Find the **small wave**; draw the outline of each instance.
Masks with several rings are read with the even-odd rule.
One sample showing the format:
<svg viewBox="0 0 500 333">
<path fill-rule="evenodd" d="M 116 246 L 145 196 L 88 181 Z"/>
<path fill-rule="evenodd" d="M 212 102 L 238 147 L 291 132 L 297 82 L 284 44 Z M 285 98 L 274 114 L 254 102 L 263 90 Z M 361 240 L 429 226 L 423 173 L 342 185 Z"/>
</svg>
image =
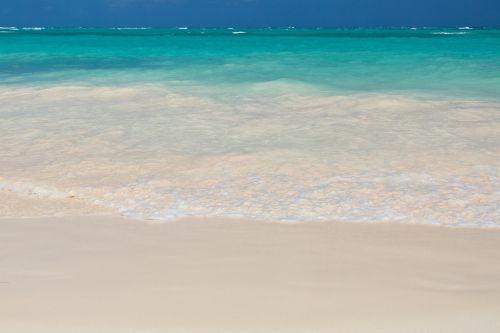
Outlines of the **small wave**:
<svg viewBox="0 0 500 333">
<path fill-rule="evenodd" d="M 158 179 L 140 180 L 116 187 L 99 188 L 79 187 L 72 189 L 40 185 L 35 183 L 0 181 L 0 192 L 5 191 L 36 199 L 73 199 L 86 204 L 104 208 L 128 217 L 148 220 L 169 221 L 185 217 L 222 217 L 281 222 L 327 221 L 370 222 L 384 221 L 454 226 L 499 227 L 494 197 L 487 201 L 483 194 L 478 196 L 475 185 L 453 177 L 436 178 L 426 174 L 412 173 L 390 174 L 326 175 L 313 181 L 302 182 L 302 177 L 285 174 L 251 174 L 237 176 L 230 174 L 228 180 L 220 177 L 198 178 L 202 186 L 183 186 L 174 177 L 168 181 Z M 206 186 L 215 179 L 215 186 Z M 280 179 L 280 183 L 271 180 Z"/>
<path fill-rule="evenodd" d="M 460 27 L 457 29 L 464 30 L 473 30 L 473 28 L 466 26 L 462 27 Z"/>
<path fill-rule="evenodd" d="M 179 27 L 176 29 L 181 30 L 187 30 L 190 28 L 186 27 Z"/>
<path fill-rule="evenodd" d="M 45 27 L 23 27 L 22 30 L 34 31 L 38 31 L 45 30 Z"/>
<path fill-rule="evenodd" d="M 466 32 L 434 32 L 431 34 L 440 35 L 463 35 L 468 33 Z"/>
<path fill-rule="evenodd" d="M 20 30 L 16 27 L 0 27 L 0 30 L 16 31 Z"/>
<path fill-rule="evenodd" d="M 12 181 L 0 180 L 0 191 L 15 192 L 36 199 L 74 199 L 128 216 L 147 219 L 169 220 L 190 216 L 242 217 L 253 220 L 296 221 L 339 220 L 357 222 L 387 221 L 482 226 L 487 224 L 500 226 L 498 161 L 494 157 L 496 140 L 482 142 L 483 138 L 497 130 L 493 121 L 500 104 L 451 100 L 426 100 L 385 94 L 332 96 L 319 96 L 313 88 L 298 82 L 282 79 L 255 84 L 242 102 L 240 96 L 223 101 L 209 96 L 182 95 L 159 87 L 98 87 L 0 88 L 0 102 L 4 108 L 23 111 L 10 122 L 0 122 L 0 128 L 6 128 L 15 121 L 22 125 L 51 124 L 34 143 L 30 134 L 24 136 L 16 131 L 0 131 L 1 142 L 7 142 L 0 154 L 3 158 L 1 168 Z M 484 122 L 485 136 L 475 138 L 466 134 L 470 128 L 468 123 Z M 138 137 L 131 138 L 126 129 L 131 122 L 139 124 Z M 399 157 L 399 148 L 415 150 L 410 159 Z M 94 107 L 107 116 L 97 118 L 87 110 Z M 116 162 L 111 158 L 117 151 L 124 152 Z M 68 104 L 76 117 L 67 118 Z M 17 170 L 19 165 L 33 165 L 27 170 Z M 39 110 L 52 110 L 38 119 Z M 98 137 L 88 140 L 89 133 L 99 133 Z M 50 161 L 45 165 L 31 162 L 39 160 Z M 18 158 L 19 150 L 27 153 Z M 162 118 L 149 116 L 153 112 Z M 442 132 L 443 125 L 450 132 Z M 14 109 L 21 102 L 22 108 Z"/>
<path fill-rule="evenodd" d="M 111 28 L 114 30 L 148 30 L 152 28 L 147 27 L 118 27 L 116 28 Z"/>
<path fill-rule="evenodd" d="M 240 31 L 235 31 L 231 33 L 236 35 L 240 34 L 245 34 L 248 32 Z"/>
</svg>

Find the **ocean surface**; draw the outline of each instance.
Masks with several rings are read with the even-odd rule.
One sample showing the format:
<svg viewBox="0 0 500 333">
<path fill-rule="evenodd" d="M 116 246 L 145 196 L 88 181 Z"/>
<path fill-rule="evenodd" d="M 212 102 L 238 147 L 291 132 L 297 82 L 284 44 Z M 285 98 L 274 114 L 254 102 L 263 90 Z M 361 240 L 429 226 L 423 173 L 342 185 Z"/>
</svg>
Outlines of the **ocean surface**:
<svg viewBox="0 0 500 333">
<path fill-rule="evenodd" d="M 203 29 L 184 28 L 160 29 L 141 28 L 75 29 L 0 27 L 0 192 L 36 200 L 75 201 L 135 218 L 168 221 L 187 216 L 244 218 L 254 220 L 293 222 L 310 221 L 389 222 L 488 227 L 500 227 L 500 29 L 473 28 L 316 29 L 282 28 L 250 29 L 233 28 Z"/>
</svg>

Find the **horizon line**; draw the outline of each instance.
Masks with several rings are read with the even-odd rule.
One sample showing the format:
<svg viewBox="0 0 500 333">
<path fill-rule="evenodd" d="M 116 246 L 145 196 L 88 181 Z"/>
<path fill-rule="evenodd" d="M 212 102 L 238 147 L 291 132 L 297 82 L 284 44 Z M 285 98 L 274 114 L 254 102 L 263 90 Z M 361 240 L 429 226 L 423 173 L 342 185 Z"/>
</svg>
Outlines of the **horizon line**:
<svg viewBox="0 0 500 333">
<path fill-rule="evenodd" d="M 28 28 L 63 29 L 378 29 L 382 28 L 391 29 L 410 29 L 414 28 L 421 29 L 454 29 L 463 28 L 480 29 L 484 28 L 495 29 L 500 29 L 500 26 L 487 25 L 481 26 L 469 25 L 439 26 L 417 25 L 407 26 L 393 25 L 353 26 L 300 26 L 294 25 L 284 26 L 280 25 L 274 26 L 239 26 L 235 25 L 221 26 L 191 26 L 187 25 L 165 26 L 103 26 L 105 25 L 99 26 L 65 26 L 23 25 L 0 25 L 0 29 L 10 29 L 15 28 L 19 29 Z"/>
</svg>

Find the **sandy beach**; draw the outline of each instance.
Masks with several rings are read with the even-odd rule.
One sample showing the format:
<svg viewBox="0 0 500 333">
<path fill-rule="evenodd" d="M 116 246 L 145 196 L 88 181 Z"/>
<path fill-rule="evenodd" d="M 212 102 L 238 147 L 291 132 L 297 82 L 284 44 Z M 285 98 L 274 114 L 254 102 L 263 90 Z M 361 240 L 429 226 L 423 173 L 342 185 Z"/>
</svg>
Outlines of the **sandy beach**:
<svg viewBox="0 0 500 333">
<path fill-rule="evenodd" d="M 169 223 L 155 224 L 109 216 L 100 217 L 0 218 L 0 331 L 12 333 L 52 332 L 278 332 L 500 332 L 500 230 L 388 224 L 319 223 L 285 224 L 213 219 L 183 220 Z"/>
<path fill-rule="evenodd" d="M 402 11 L 392 15 L 381 1 L 364 6 L 356 0 L 351 11 L 338 1 L 262 1 L 80 0 L 9 1 L 0 12 L 0 45 L 0 333 L 500 333 L 500 77 L 500 30 L 483 19 L 465 22 L 440 18 L 458 12 L 434 1 L 427 4 L 387 4 Z M 213 23 L 161 20 L 162 13 L 209 20 L 212 9 Z M 363 10 L 384 20 L 363 22 Z M 404 19 L 420 13 L 435 23 Z M 300 19 L 297 23 L 282 21 L 295 11 Z M 356 16 L 352 22 L 334 20 L 347 14 Z M 83 21 L 86 13 L 98 16 L 98 21 Z M 480 17 L 478 0 L 470 13 Z M 483 14 L 500 13 L 488 5 Z M 248 20 L 237 20 L 239 12 L 248 14 Z M 270 23 L 257 23 L 259 17 L 269 17 Z"/>
</svg>

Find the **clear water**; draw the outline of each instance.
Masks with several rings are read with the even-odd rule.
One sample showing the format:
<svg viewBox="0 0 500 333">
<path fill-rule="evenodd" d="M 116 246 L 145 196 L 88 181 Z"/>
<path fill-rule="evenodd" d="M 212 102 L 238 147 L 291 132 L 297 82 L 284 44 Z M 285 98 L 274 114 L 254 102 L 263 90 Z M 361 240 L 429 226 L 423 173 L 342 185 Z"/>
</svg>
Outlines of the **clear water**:
<svg viewBox="0 0 500 333">
<path fill-rule="evenodd" d="M 455 225 L 500 226 L 500 30 L 475 28 L 325 29 L 29 29 L 0 27 L 0 190 L 43 199 L 80 200 L 133 217 L 167 220 L 185 216 L 222 216 L 279 221 L 343 220 L 348 221 L 391 221 Z"/>
<path fill-rule="evenodd" d="M 79 84 L 122 85 L 152 83 L 168 86 L 195 87 L 217 86 L 215 91 L 221 94 L 227 93 L 226 89 L 238 91 L 260 83 L 284 81 L 309 85 L 325 93 L 355 92 L 428 93 L 464 97 L 499 98 L 498 89 L 500 85 L 500 30 L 482 29 L 308 29 L 267 29 L 242 31 L 225 29 L 138 29 L 84 29 L 4 30 L 0 40 L 0 80 L 7 84 Z"/>
</svg>

